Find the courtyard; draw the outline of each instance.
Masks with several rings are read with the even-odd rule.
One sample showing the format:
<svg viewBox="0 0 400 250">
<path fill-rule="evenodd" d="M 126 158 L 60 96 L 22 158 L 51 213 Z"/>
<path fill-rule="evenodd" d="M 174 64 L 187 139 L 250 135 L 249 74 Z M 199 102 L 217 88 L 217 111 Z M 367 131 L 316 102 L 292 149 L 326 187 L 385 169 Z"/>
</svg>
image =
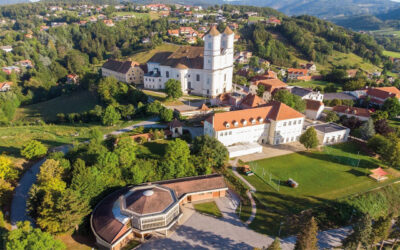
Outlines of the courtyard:
<svg viewBox="0 0 400 250">
<path fill-rule="evenodd" d="M 379 166 L 379 161 L 364 154 L 359 145 L 351 142 L 327 147 L 323 151 L 301 152 L 266 159 L 247 162 L 256 174 L 252 176 L 242 176 L 258 190 L 254 194 L 257 205 L 257 212 L 255 220 L 250 224 L 250 228 L 262 233 L 273 235 L 278 235 L 281 230 L 285 234 L 284 226 L 280 229 L 281 223 L 285 223 L 287 217 L 313 207 L 335 201 L 347 196 L 362 193 L 393 182 L 399 180 L 400 173 L 393 169 L 387 169 L 390 175 L 389 180 L 379 183 L 368 177 L 369 170 Z M 287 181 L 290 177 L 300 185 L 296 188 L 289 187 Z"/>
</svg>

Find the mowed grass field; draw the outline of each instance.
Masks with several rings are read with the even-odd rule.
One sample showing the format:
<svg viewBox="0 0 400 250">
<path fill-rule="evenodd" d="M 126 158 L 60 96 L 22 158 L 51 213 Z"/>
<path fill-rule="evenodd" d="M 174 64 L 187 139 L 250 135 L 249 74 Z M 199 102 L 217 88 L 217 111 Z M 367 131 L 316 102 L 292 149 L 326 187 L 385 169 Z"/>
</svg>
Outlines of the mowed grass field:
<svg viewBox="0 0 400 250">
<path fill-rule="evenodd" d="M 395 58 L 400 58 L 400 52 L 396 52 L 384 50 L 383 53 L 385 56 L 389 56 Z"/>
<path fill-rule="evenodd" d="M 295 86 L 297 86 L 305 88 L 310 88 L 321 87 L 322 89 L 328 85 L 330 83 L 325 81 L 311 80 L 313 81 L 303 81 L 288 83 L 288 85 Z M 339 84 L 335 84 L 339 89 L 340 90 L 341 90 L 341 86 Z"/>
<path fill-rule="evenodd" d="M 243 176 L 257 189 L 255 196 L 257 199 L 257 215 L 250 227 L 259 232 L 265 233 L 273 235 L 277 235 L 280 223 L 284 221 L 287 217 L 309 208 L 320 205 L 324 203 L 342 198 L 353 194 L 362 193 L 372 189 L 395 181 L 399 179 L 400 173 L 393 169 L 386 170 L 391 174 L 388 181 L 378 183 L 368 177 L 369 169 L 375 168 L 379 166 L 379 162 L 375 159 L 363 154 L 358 145 L 353 143 L 346 143 L 330 147 L 328 152 L 303 152 L 246 163 L 257 168 L 256 172 L 260 174 L 264 172 L 267 179 L 270 173 L 272 181 L 276 187 L 279 183 L 279 192 L 268 184 L 261 178 L 256 175 L 252 176 Z M 290 177 L 299 184 L 298 188 L 291 188 L 285 183 Z M 359 162 L 357 167 L 349 164 L 355 164 Z M 261 167 L 265 171 L 260 171 Z"/>
<path fill-rule="evenodd" d="M 131 11 L 133 12 L 114 12 L 113 15 L 120 16 L 133 16 L 137 18 L 141 18 L 146 19 L 150 18 L 151 20 L 155 20 L 160 18 L 160 15 L 156 12 L 143 13 L 137 12 L 135 12 Z"/>
<path fill-rule="evenodd" d="M 140 63 L 145 63 L 153 56 L 157 53 L 160 52 L 173 52 L 177 50 L 180 46 L 178 45 L 167 43 L 165 43 L 151 50 L 147 51 L 140 52 L 135 54 L 130 57 L 133 61 L 136 61 Z"/>
<path fill-rule="evenodd" d="M 45 120 L 55 120 L 58 113 L 81 113 L 93 109 L 95 105 L 99 104 L 99 101 L 97 95 L 89 91 L 80 91 L 78 92 L 74 92 L 68 95 L 64 95 L 47 101 L 22 107 L 18 109 L 15 115 L 14 120 L 23 120 L 30 121 L 35 120 L 39 118 Z"/>
</svg>

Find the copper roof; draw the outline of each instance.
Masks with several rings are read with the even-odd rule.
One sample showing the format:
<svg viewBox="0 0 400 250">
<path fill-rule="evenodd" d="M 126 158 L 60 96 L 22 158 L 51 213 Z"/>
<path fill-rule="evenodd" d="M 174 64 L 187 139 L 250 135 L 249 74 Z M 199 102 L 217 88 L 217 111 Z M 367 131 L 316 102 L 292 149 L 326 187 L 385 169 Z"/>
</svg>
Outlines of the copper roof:
<svg viewBox="0 0 400 250">
<path fill-rule="evenodd" d="M 126 209 L 131 211 L 135 213 L 144 215 L 153 213 L 162 212 L 172 204 L 174 200 L 172 196 L 171 197 L 171 192 L 165 189 L 160 188 L 156 187 L 151 187 L 153 188 L 136 190 L 132 193 L 126 197 Z M 153 193 L 148 196 L 146 195 L 145 195 L 147 190 Z"/>
<path fill-rule="evenodd" d="M 177 51 L 173 52 L 160 52 L 155 54 L 148 62 L 159 63 L 160 65 L 169 66 L 175 69 L 179 64 L 179 68 L 185 66 L 188 68 L 197 69 L 203 69 L 204 57 L 204 47 L 182 46 Z"/>
<path fill-rule="evenodd" d="M 321 101 L 311 100 L 307 99 L 306 102 L 306 109 L 309 110 L 313 110 L 318 111 L 320 107 L 324 105 Z"/>
<path fill-rule="evenodd" d="M 229 35 L 230 35 L 234 33 L 229 27 L 230 26 L 226 26 L 225 31 L 224 29 L 224 34 Z"/>
<path fill-rule="evenodd" d="M 220 35 L 220 33 L 217 29 L 215 25 L 214 24 L 206 34 L 207 35 L 216 36 Z"/>
<path fill-rule="evenodd" d="M 213 128 L 217 131 L 243 127 L 267 123 L 271 120 L 277 121 L 284 120 L 299 118 L 305 117 L 304 115 L 283 103 L 277 102 L 270 102 L 267 106 L 249 109 L 217 113 L 207 119 L 207 121 L 213 124 Z"/>
</svg>

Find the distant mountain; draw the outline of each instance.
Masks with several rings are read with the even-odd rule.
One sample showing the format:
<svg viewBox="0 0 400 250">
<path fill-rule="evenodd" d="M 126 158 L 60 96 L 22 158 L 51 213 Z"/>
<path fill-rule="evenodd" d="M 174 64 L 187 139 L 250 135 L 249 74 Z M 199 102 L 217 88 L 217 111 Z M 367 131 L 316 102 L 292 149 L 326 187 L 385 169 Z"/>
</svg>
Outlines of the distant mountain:
<svg viewBox="0 0 400 250">
<path fill-rule="evenodd" d="M 258 0 L 188 0 L 181 1 L 177 0 L 174 2 L 180 2 L 188 4 L 193 4 L 193 3 L 210 5 L 219 4 L 251 5 L 261 7 L 270 7 L 289 15 L 299 15 L 306 14 L 315 16 L 326 19 L 336 18 L 342 16 L 364 15 L 369 14 L 374 14 L 388 11 L 396 7 L 400 7 L 400 3 L 389 0 L 338 0 L 334 1 L 330 0 Z M 146 0 L 138 0 L 140 1 L 131 0 L 134 2 L 146 2 Z"/>
<path fill-rule="evenodd" d="M 385 12 L 374 15 L 364 15 L 341 17 L 332 19 L 333 22 L 341 26 L 355 30 L 377 30 L 387 28 L 391 28 L 400 29 L 400 8 L 395 8 L 395 9 Z"/>
</svg>

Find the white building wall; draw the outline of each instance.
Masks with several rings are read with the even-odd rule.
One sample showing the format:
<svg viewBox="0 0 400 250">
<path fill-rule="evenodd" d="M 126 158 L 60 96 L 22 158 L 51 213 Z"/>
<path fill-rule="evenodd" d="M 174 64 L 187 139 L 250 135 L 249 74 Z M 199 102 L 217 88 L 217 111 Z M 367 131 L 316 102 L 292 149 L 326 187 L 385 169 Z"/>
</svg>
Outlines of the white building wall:
<svg viewBox="0 0 400 250">
<path fill-rule="evenodd" d="M 345 129 L 343 130 L 337 131 L 329 133 L 323 133 L 317 130 L 318 137 L 320 144 L 325 145 L 335 144 L 338 143 L 345 142 L 349 139 L 348 138 L 350 131 L 349 129 Z"/>
<path fill-rule="evenodd" d="M 304 118 L 297 118 L 295 119 L 291 119 L 275 122 L 277 121 L 271 121 L 271 126 L 273 123 L 275 128 L 272 132 L 273 134 L 273 138 L 271 135 L 270 139 L 270 143 L 273 144 L 282 144 L 297 141 L 302 133 Z"/>
<path fill-rule="evenodd" d="M 307 109 L 305 112 L 305 114 L 308 119 L 317 120 L 319 119 L 324 109 L 324 105 L 320 105 L 322 106 L 318 109 L 320 110 L 313 110 Z"/>
<path fill-rule="evenodd" d="M 226 146 L 229 146 L 238 143 L 251 143 L 256 142 L 263 143 L 267 143 L 268 139 L 269 128 L 269 124 L 261 124 L 259 125 L 250 125 L 245 127 L 235 128 L 215 132 L 215 136 L 220 142 Z"/>
</svg>

